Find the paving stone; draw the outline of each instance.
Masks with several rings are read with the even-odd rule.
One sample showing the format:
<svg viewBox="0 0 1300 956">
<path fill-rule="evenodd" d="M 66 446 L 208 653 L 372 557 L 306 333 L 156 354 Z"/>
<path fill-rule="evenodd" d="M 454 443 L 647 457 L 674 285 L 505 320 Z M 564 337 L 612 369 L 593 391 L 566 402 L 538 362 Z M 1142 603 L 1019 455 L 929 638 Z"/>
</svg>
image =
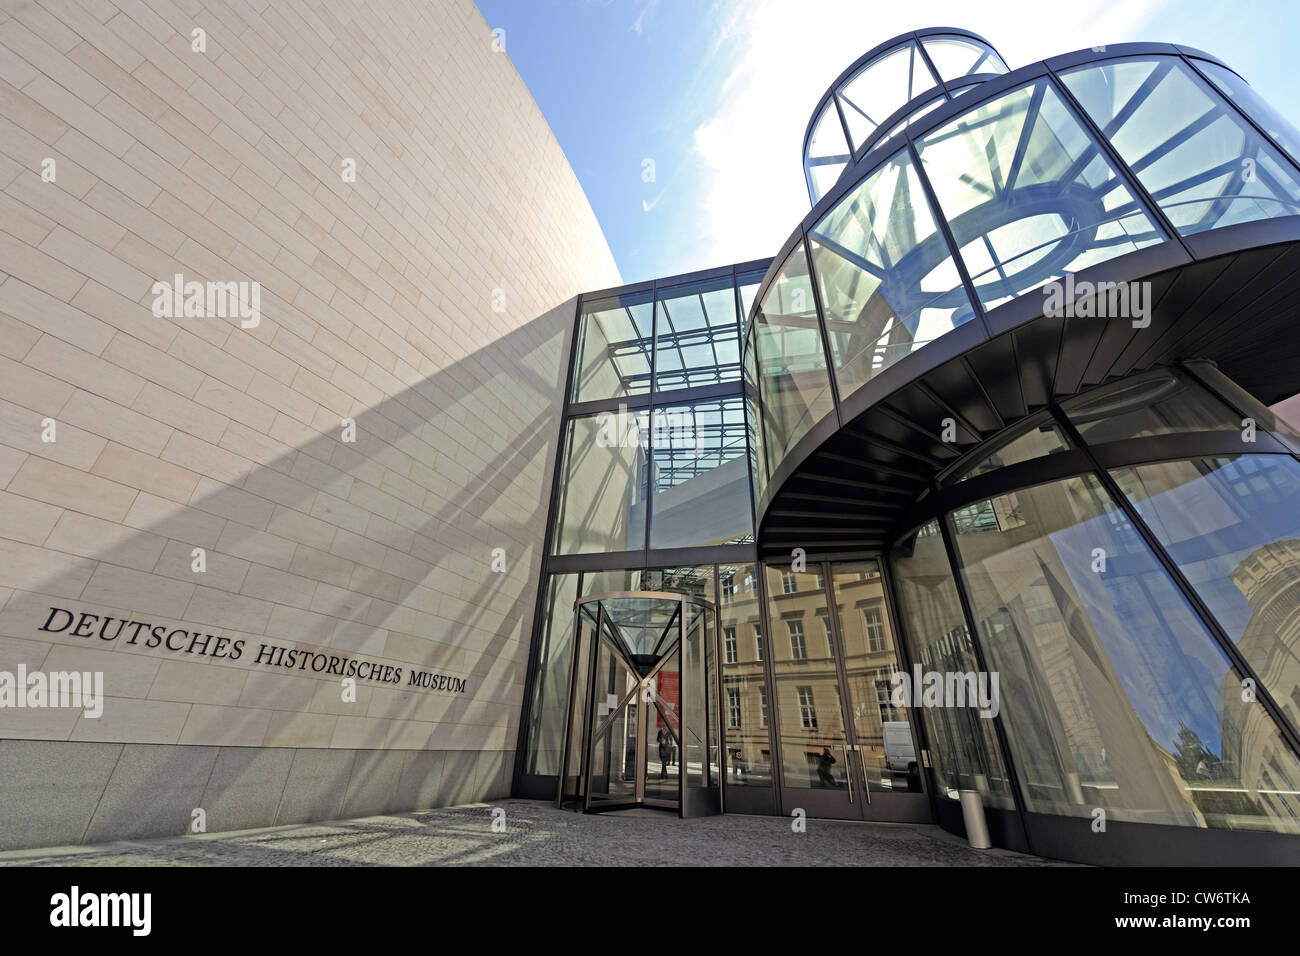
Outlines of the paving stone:
<svg viewBox="0 0 1300 956">
<path fill-rule="evenodd" d="M 149 866 L 345 866 L 368 865 L 417 866 L 463 865 L 504 866 L 1050 866 L 1067 864 L 1003 850 L 973 851 L 964 841 L 932 825 L 854 823 L 809 819 L 806 833 L 793 833 L 786 818 L 731 814 L 687 820 L 649 809 L 589 815 L 557 810 L 545 801 L 504 800 L 498 802 L 317 824 L 284 826 L 232 833 L 0 853 L 0 865 Z M 505 832 L 492 832 L 493 809 L 505 810 Z"/>
</svg>

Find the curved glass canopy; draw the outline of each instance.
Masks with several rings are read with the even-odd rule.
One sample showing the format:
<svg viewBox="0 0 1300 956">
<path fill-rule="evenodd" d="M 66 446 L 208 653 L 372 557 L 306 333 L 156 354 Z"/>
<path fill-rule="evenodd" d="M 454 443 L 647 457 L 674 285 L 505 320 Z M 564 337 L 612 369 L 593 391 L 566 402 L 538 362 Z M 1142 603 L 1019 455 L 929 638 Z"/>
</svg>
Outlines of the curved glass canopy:
<svg viewBox="0 0 1300 956">
<path fill-rule="evenodd" d="M 809 131 L 810 170 L 855 162 L 830 206 L 808 217 L 769 270 L 747 329 L 743 356 L 754 430 L 757 494 L 800 439 L 856 390 L 907 355 L 977 317 L 1067 275 L 1135 250 L 1226 226 L 1300 214 L 1299 132 L 1253 94 L 1239 76 L 1202 55 L 1165 45 L 1137 45 L 1059 58 L 1069 66 L 1030 65 L 1002 78 L 982 80 L 963 111 L 954 104 L 912 125 L 901 148 L 879 150 L 882 112 L 895 102 L 913 104 L 941 88 L 951 95 L 954 70 L 1005 70 L 996 54 L 968 38 L 909 35 L 868 56 L 833 87 Z"/>
<path fill-rule="evenodd" d="M 820 100 L 804 142 L 804 168 L 810 196 L 813 205 L 833 186 L 855 155 L 861 155 L 871 144 L 892 134 L 985 79 L 1008 72 L 1005 62 L 985 40 L 966 32 L 938 29 L 904 34 L 875 48 L 847 69 Z"/>
</svg>

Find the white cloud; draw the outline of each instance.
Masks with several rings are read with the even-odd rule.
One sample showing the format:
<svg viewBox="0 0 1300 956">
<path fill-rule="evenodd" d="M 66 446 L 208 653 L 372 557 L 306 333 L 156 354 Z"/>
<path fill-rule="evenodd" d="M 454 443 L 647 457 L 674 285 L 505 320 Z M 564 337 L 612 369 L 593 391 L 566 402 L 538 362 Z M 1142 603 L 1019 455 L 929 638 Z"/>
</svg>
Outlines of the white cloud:
<svg viewBox="0 0 1300 956">
<path fill-rule="evenodd" d="M 660 0 L 650 0 L 643 8 L 631 27 L 631 31 L 638 35 L 642 35 L 648 17 L 652 16 L 654 10 Z"/>
<path fill-rule="evenodd" d="M 812 110 L 825 89 L 846 66 L 870 48 L 899 33 L 935 25 L 961 26 L 987 37 L 1013 69 L 1047 57 L 1099 44 L 1162 38 L 1135 34 L 1167 0 L 1138 0 L 1117 3 L 1092 0 L 1056 5 L 1029 0 L 978 3 L 935 0 L 926 3 L 923 18 L 905 5 L 868 4 L 858 0 L 731 0 L 734 6 L 723 19 L 716 53 L 731 58 L 731 69 L 712 115 L 694 130 L 693 146 L 702 172 L 698 262 L 712 265 L 773 255 L 810 208 L 801 166 L 802 139 Z"/>
</svg>

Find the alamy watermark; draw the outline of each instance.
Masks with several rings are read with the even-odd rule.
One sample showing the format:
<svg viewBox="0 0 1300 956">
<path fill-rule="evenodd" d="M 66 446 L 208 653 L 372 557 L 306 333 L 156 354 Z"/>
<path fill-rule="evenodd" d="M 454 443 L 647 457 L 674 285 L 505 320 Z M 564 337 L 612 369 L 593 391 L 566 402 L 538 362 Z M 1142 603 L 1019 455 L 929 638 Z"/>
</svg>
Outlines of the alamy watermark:
<svg viewBox="0 0 1300 956">
<path fill-rule="evenodd" d="M 996 717 L 1000 710 L 999 677 L 997 672 L 950 672 L 925 671 L 919 665 L 914 665 L 912 674 L 898 670 L 891 675 L 891 704 L 898 709 L 912 706 L 931 707 L 968 707 L 978 709 L 980 717 L 988 719 Z"/>
<path fill-rule="evenodd" d="M 183 274 L 176 273 L 171 284 L 160 280 L 150 288 L 153 295 L 152 314 L 156 317 L 183 318 L 218 317 L 222 318 L 239 317 L 242 329 L 256 328 L 260 323 L 261 284 L 256 281 L 199 282 L 195 280 L 185 281 Z"/>
<path fill-rule="evenodd" d="M 1134 328 L 1147 328 L 1151 321 L 1151 283 L 1146 281 L 1116 282 L 1076 280 L 1073 274 L 1067 274 L 1063 279 L 1047 283 L 1043 288 L 1045 302 L 1043 315 L 1047 317 L 1117 319 L 1130 319 Z"/>
<path fill-rule="evenodd" d="M 617 412 L 601 412 L 596 416 L 597 428 L 596 442 L 599 447 L 653 447 L 658 449 L 671 448 L 693 458 L 699 457 L 708 447 L 707 437 L 695 427 L 695 420 L 693 414 L 658 410 L 652 416 L 638 415 L 629 412 L 626 405 L 620 404 Z"/>
<path fill-rule="evenodd" d="M 97 719 L 103 714 L 103 690 L 104 674 L 100 672 L 27 671 L 26 665 L 20 664 L 16 673 L 0 670 L 0 709 L 13 708 L 81 708 L 86 718 Z"/>
</svg>

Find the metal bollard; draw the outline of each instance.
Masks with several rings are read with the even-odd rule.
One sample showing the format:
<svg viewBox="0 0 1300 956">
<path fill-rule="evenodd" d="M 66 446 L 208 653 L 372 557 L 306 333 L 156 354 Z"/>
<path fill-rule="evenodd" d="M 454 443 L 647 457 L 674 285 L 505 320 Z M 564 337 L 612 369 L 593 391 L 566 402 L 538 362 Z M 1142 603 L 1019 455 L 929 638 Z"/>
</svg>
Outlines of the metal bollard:
<svg viewBox="0 0 1300 956">
<path fill-rule="evenodd" d="M 960 790 L 960 803 L 969 843 L 972 848 L 979 849 L 987 849 L 992 847 L 983 806 L 979 792 L 975 790 Z"/>
</svg>

